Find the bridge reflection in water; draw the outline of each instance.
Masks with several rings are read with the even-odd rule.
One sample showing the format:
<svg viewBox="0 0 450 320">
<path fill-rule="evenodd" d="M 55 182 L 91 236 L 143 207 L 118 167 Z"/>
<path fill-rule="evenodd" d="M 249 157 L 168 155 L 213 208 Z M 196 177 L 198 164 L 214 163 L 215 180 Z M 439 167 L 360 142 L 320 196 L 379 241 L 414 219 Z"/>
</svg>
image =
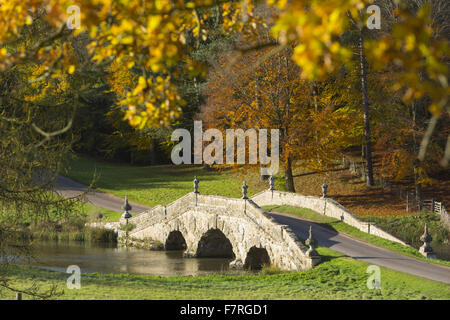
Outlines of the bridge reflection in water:
<svg viewBox="0 0 450 320">
<path fill-rule="evenodd" d="M 193 258 L 187 259 L 183 257 L 183 251 L 178 250 L 164 251 L 152 251 L 144 249 L 130 248 L 109 246 L 98 244 L 94 244 L 75 242 L 41 242 L 36 244 L 37 261 L 33 263 L 33 265 L 49 269 L 63 271 L 64 273 L 69 265 L 78 265 L 82 272 L 88 272 L 111 273 L 115 274 L 126 273 L 138 275 L 159 275 L 164 276 L 187 275 L 202 275 L 222 273 L 221 272 L 235 274 L 244 273 L 241 271 L 229 269 L 230 258 Z"/>
</svg>

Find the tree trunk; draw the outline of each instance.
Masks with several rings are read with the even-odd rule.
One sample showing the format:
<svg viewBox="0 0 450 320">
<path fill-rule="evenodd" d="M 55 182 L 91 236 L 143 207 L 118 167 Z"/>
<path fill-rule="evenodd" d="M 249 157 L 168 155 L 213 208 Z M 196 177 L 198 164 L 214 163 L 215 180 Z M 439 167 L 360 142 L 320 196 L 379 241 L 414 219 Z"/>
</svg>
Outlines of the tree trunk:
<svg viewBox="0 0 450 320">
<path fill-rule="evenodd" d="M 153 139 L 151 139 L 150 144 L 150 165 L 156 165 L 157 161 L 156 155 L 156 151 L 155 144 Z"/>
<path fill-rule="evenodd" d="M 284 170 L 284 175 L 286 188 L 288 192 L 296 192 L 295 189 L 293 176 L 292 169 L 292 161 L 291 157 L 288 157 L 288 158 L 285 169 Z"/>
<path fill-rule="evenodd" d="M 415 194 L 415 198 L 418 211 L 422 211 L 422 200 L 423 202 L 422 193 L 422 184 L 418 183 L 419 177 L 420 179 L 418 172 L 419 167 L 418 163 L 419 159 L 415 159 L 413 163 L 414 163 L 414 168 L 413 166 L 414 174 Z M 418 153 L 418 147 L 416 135 L 417 127 L 417 105 L 419 102 L 415 99 L 414 98 L 413 105 L 413 151 L 416 156 Z"/>
<path fill-rule="evenodd" d="M 367 177 L 366 182 L 368 186 L 374 186 L 373 165 L 371 145 L 370 124 L 369 109 L 367 89 L 367 79 L 366 62 L 364 50 L 364 42 L 363 35 L 361 29 L 359 42 L 360 48 L 360 55 L 361 73 L 362 93 L 364 112 L 364 123 L 365 145 L 365 150 L 367 173 Z"/>
<path fill-rule="evenodd" d="M 417 182 L 419 178 L 419 176 L 417 171 L 417 167 L 415 164 L 414 171 L 415 187 L 415 191 L 417 210 L 420 211 L 422 210 L 422 200 L 423 202 L 422 195 L 422 184 Z"/>
</svg>

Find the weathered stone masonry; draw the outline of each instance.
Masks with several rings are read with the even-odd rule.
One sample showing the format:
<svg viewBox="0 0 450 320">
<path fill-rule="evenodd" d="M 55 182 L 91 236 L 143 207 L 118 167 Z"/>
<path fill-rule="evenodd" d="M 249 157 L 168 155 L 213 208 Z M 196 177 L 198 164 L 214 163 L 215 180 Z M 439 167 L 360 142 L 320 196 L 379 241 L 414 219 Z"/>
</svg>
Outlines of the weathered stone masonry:
<svg viewBox="0 0 450 320">
<path fill-rule="evenodd" d="M 231 264 L 235 266 L 243 266 L 258 258 L 256 254 L 266 251 L 271 264 L 285 270 L 302 270 L 311 268 L 320 262 L 320 256 L 307 254 L 308 249 L 287 226 L 278 224 L 253 201 L 192 193 L 190 193 L 166 206 L 159 205 L 150 210 L 129 219 L 128 223 L 135 225 L 134 229 L 127 234 L 130 239 L 143 239 L 148 238 L 165 243 L 172 232 L 179 231 L 184 238 L 186 245 L 186 256 L 198 256 L 200 241 L 209 231 L 213 230 L 224 235 L 231 244 L 235 260 Z M 119 230 L 119 238 L 127 237 L 126 232 Z M 122 218 L 121 223 L 125 224 L 127 222 Z"/>
<path fill-rule="evenodd" d="M 101 227 L 117 230 L 120 239 L 148 239 L 162 243 L 166 249 L 180 248 L 179 245 L 182 241 L 186 256 L 212 256 L 224 254 L 228 250 L 235 259 L 231 264 L 237 267 L 242 267 L 256 261 L 270 263 L 284 270 L 296 270 L 309 269 L 319 263 L 320 257 L 308 250 L 292 231 L 287 226 L 279 224 L 259 207 L 269 205 L 284 205 L 307 208 L 324 215 L 338 219 L 362 231 L 379 237 L 406 245 L 403 241 L 372 224 L 362 221 L 341 205 L 330 198 L 310 196 L 273 190 L 266 190 L 255 195 L 250 199 L 238 199 L 207 195 L 196 193 L 190 193 L 168 205 L 159 205 L 141 214 L 128 219 L 128 223 L 134 224 L 135 228 L 127 233 L 119 228 L 119 224 L 126 224 L 127 220 L 122 218 L 120 223 L 90 224 L 94 227 Z"/>
</svg>

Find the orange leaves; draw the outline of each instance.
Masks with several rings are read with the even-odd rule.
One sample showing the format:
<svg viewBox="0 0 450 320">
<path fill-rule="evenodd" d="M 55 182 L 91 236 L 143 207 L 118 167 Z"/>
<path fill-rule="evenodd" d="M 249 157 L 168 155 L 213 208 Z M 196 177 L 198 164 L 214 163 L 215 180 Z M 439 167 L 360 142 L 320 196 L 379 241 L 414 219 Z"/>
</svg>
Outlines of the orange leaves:
<svg viewBox="0 0 450 320">
<path fill-rule="evenodd" d="M 208 100 L 204 110 L 205 117 L 209 119 L 210 126 L 221 128 L 275 128 L 281 130 L 281 160 L 286 165 L 289 158 L 294 160 L 293 166 L 301 165 L 316 170 L 321 170 L 337 158 L 342 147 L 354 143 L 360 132 L 354 132 L 355 122 L 359 121 L 359 114 L 346 108 L 336 110 L 331 107 L 323 109 L 322 105 L 315 111 L 312 83 L 299 78 L 300 71 L 291 58 L 291 49 L 286 49 L 264 60 L 258 65 L 254 64 L 270 50 L 266 49 L 246 54 L 239 59 L 233 58 L 232 53 L 223 55 L 211 72 L 207 90 Z"/>
</svg>

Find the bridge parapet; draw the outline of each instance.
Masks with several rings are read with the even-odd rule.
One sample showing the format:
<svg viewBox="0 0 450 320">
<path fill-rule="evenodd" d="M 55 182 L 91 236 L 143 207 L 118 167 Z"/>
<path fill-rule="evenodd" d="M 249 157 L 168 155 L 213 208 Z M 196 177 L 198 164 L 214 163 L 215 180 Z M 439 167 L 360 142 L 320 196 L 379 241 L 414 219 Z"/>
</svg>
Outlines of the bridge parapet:
<svg viewBox="0 0 450 320">
<path fill-rule="evenodd" d="M 195 194 L 189 193 L 184 196 L 178 199 L 167 205 L 158 205 L 149 210 L 143 212 L 138 215 L 131 217 L 128 222 L 136 226 L 132 231 L 134 233 L 144 229 L 154 224 L 159 223 L 165 220 L 169 220 L 174 218 L 181 213 L 187 208 L 192 207 Z M 125 220 L 121 218 L 121 224 L 125 224 Z M 119 237 L 125 233 L 119 234 Z"/>
<path fill-rule="evenodd" d="M 373 224 L 361 220 L 355 215 L 335 200 L 327 197 L 322 197 L 308 196 L 297 193 L 286 192 L 274 190 L 267 190 L 254 195 L 251 199 L 260 206 L 277 205 L 285 205 L 310 209 L 320 214 L 332 217 L 340 220 L 347 224 L 352 226 L 364 232 L 392 241 L 408 246 L 405 242 L 397 238 Z"/>
</svg>

